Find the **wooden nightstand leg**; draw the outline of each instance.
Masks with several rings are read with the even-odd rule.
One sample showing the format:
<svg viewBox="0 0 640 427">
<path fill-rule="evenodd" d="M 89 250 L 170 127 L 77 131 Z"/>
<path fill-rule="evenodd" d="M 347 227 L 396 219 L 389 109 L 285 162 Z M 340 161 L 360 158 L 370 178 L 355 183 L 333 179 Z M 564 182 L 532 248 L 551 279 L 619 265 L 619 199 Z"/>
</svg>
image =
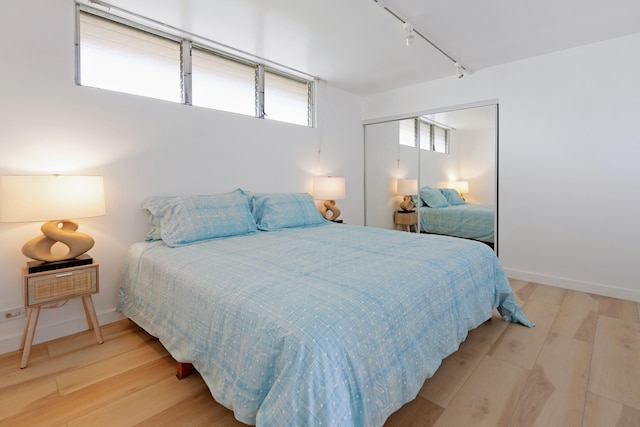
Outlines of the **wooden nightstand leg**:
<svg viewBox="0 0 640 427">
<path fill-rule="evenodd" d="M 101 332 L 94 306 L 90 295 L 82 296 L 82 300 L 89 327 L 89 328 L 94 330 L 98 343 L 101 344 L 104 342 Z"/>
<path fill-rule="evenodd" d="M 36 307 L 28 308 L 27 323 L 25 326 L 25 330 L 21 344 L 21 348 L 23 351 L 20 367 L 22 369 L 26 367 L 30 353 L 34 337 L 40 311 L 41 307 L 37 305 Z"/>
<path fill-rule="evenodd" d="M 27 313 L 25 326 L 20 345 L 19 350 L 23 350 L 25 347 L 26 340 L 28 328 L 29 322 L 30 324 L 32 314 L 32 310 L 31 308 L 27 308 Z"/>
</svg>

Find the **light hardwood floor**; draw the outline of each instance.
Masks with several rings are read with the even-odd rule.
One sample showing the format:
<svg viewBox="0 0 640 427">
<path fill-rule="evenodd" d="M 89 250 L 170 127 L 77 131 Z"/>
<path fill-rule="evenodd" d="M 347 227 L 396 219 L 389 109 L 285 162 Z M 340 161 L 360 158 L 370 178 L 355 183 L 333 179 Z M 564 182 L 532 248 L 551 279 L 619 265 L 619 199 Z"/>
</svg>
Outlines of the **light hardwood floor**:
<svg viewBox="0 0 640 427">
<path fill-rule="evenodd" d="M 426 381 L 418 396 L 390 417 L 384 427 L 409 426 L 518 426 L 639 427 L 640 420 L 640 303 L 626 301 L 514 280 L 512 284 L 517 300 L 536 327 L 532 329 L 502 321 L 498 315 L 471 332 L 458 351 L 447 358 L 433 377 Z M 175 378 L 175 363 L 158 341 L 126 319 L 103 327 L 104 344 L 97 346 L 94 334 L 89 331 L 34 346 L 27 369 L 19 369 L 20 351 L 0 355 L 0 426 L 244 426 L 235 420 L 232 413 L 215 402 L 197 372 L 181 382 Z"/>
</svg>

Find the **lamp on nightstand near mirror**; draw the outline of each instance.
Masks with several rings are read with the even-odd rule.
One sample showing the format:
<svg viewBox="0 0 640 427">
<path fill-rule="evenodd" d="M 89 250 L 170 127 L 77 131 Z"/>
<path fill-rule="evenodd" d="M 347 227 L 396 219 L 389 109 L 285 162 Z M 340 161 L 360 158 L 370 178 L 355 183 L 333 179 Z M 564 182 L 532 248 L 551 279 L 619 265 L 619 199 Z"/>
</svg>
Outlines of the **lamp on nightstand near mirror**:
<svg viewBox="0 0 640 427">
<path fill-rule="evenodd" d="M 460 195 L 463 200 L 465 200 L 464 195 L 468 193 L 469 191 L 469 185 L 468 181 L 453 181 L 449 183 L 449 186 L 457 191 Z"/>
<path fill-rule="evenodd" d="M 45 221 L 41 228 L 43 234 L 25 243 L 21 252 L 29 258 L 49 263 L 67 263 L 71 260 L 76 260 L 93 247 L 94 241 L 91 236 L 77 231 L 78 223 L 70 219 L 105 215 L 104 186 L 102 176 L 31 175 L 0 177 L 0 222 L 20 222 Z M 64 253 L 58 253 L 57 249 L 51 251 L 58 242 L 69 249 Z"/>
<path fill-rule="evenodd" d="M 400 208 L 405 212 L 413 212 L 415 207 L 411 196 L 418 194 L 418 184 L 416 179 L 397 179 L 397 187 L 396 194 L 402 196 L 403 196 L 403 200 L 400 204 Z"/>
<path fill-rule="evenodd" d="M 342 222 L 341 220 L 337 220 L 341 212 L 335 203 L 335 199 L 344 199 L 346 195 L 345 177 L 314 177 L 313 184 L 313 188 L 312 193 L 315 200 L 324 200 L 323 205 L 320 211 L 325 219 L 336 222 Z"/>
</svg>

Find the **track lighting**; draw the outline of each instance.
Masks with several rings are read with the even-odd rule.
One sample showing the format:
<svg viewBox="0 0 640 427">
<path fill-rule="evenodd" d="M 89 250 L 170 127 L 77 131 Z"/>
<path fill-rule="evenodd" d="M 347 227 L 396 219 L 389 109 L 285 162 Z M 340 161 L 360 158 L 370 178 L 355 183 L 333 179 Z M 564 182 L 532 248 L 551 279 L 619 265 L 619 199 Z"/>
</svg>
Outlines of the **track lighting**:
<svg viewBox="0 0 640 427">
<path fill-rule="evenodd" d="M 394 18 L 403 23 L 403 27 L 405 31 L 405 42 L 408 47 L 414 44 L 416 34 L 418 36 L 454 63 L 456 75 L 459 79 L 472 73 L 462 65 L 454 58 L 424 35 L 424 34 L 417 30 L 401 16 L 398 12 L 394 10 L 383 1 L 385 0 L 373 0 L 377 5 L 394 17 Z"/>
<path fill-rule="evenodd" d="M 462 78 L 466 75 L 469 74 L 468 70 L 463 66 L 457 62 L 454 63 L 457 78 L 461 79 Z"/>
<path fill-rule="evenodd" d="M 406 46 L 410 46 L 414 44 L 415 38 L 414 33 L 413 35 L 414 30 L 413 26 L 409 23 L 408 22 L 404 22 L 403 26 L 405 33 L 406 37 L 405 42 L 406 42 Z"/>
</svg>

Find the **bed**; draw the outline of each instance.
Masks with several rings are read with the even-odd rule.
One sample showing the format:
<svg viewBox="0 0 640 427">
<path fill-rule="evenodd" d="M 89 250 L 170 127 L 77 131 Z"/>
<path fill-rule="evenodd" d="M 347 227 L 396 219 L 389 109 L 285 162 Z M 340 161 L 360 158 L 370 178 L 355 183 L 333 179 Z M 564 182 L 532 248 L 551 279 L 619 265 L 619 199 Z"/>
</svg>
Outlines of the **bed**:
<svg viewBox="0 0 640 427">
<path fill-rule="evenodd" d="M 217 401 L 232 410 L 240 422 L 262 426 L 381 426 L 394 411 L 415 398 L 425 379 L 433 375 L 443 358 L 455 351 L 469 331 L 490 318 L 495 307 L 506 320 L 532 326 L 514 300 L 510 286 L 494 253 L 485 244 L 435 235 L 423 235 L 327 222 L 320 216 L 309 194 L 251 196 L 236 194 L 245 198 L 232 202 L 209 201 L 212 197 L 191 198 L 185 209 L 185 198 L 161 198 L 145 205 L 150 217 L 148 239 L 130 246 L 117 309 L 157 338 L 177 361 L 194 364 Z M 247 220 L 242 226 L 235 223 L 240 215 Z"/>
<path fill-rule="evenodd" d="M 494 243 L 494 231 L 495 211 L 494 206 L 466 203 L 455 189 L 433 189 L 426 187 L 421 189 L 420 194 L 419 222 L 421 232 L 438 234 L 475 240 L 492 244 Z"/>
</svg>

